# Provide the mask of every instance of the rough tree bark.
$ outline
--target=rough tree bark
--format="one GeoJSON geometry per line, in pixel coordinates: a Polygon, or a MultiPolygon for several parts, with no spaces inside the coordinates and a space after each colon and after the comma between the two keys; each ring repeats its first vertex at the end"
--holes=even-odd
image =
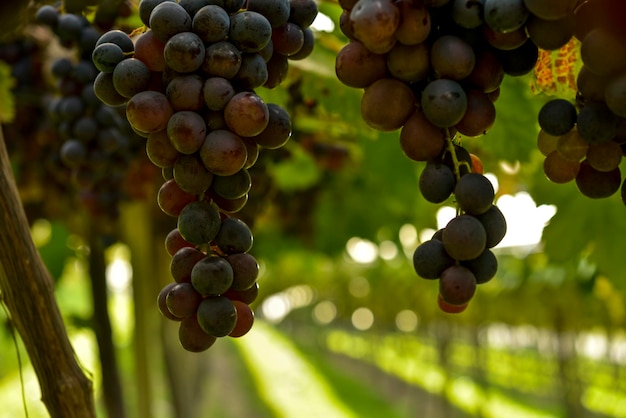
{"type": "Polygon", "coordinates": [[[81,368],[69,340],[54,294],[53,280],[38,252],[31,238],[28,222],[19,197],[2,133],[0,129],[0,213],[2,229],[0,236],[0,288],[1,296],[18,331],[25,346],[41,387],[42,400],[52,418],[91,418],[96,416],[94,403],[92,383],[81,368]]]}

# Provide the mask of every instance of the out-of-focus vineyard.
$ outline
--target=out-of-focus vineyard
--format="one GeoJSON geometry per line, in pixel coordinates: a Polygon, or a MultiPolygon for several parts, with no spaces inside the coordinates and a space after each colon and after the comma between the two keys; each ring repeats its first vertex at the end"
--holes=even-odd
{"type": "MultiPolygon", "coordinates": [[[[95,73],[80,62],[91,59],[89,48],[105,30],[120,30],[129,34],[143,26],[136,2],[65,2],[66,10],[82,14],[93,30],[77,45],[34,19],[40,3],[32,2],[10,11],[15,18],[0,38],[0,120],[11,167],[36,245],[54,279],[55,296],[79,362],[93,382],[98,416],[147,418],[192,417],[538,417],[597,418],[626,416],[626,281],[623,256],[626,245],[626,209],[619,192],[605,199],[583,197],[575,183],[553,184],[544,173],[545,156],[537,146],[541,106],[554,98],[576,99],[574,78],[582,65],[576,38],[558,51],[539,51],[538,67],[524,75],[504,77],[495,103],[497,118],[485,135],[459,138],[463,148],[480,157],[508,226],[504,239],[492,249],[498,260],[497,276],[481,286],[464,313],[448,314],[439,310],[437,285],[414,274],[413,251],[456,215],[453,199],[436,205],[421,198],[418,183],[424,165],[404,156],[397,131],[379,133],[361,119],[361,89],[349,88],[336,79],[335,56],[350,41],[341,30],[342,6],[334,1],[320,1],[318,16],[311,26],[316,45],[308,58],[291,61],[280,86],[255,90],[268,103],[277,103],[291,114],[291,139],[280,149],[261,149],[257,162],[249,170],[252,182],[245,207],[238,214],[255,231],[252,252],[259,262],[258,297],[251,305],[256,316],[252,331],[240,338],[221,338],[205,353],[188,353],[179,344],[177,324],[159,314],[156,295],[170,280],[170,257],[162,243],[177,221],[160,210],[156,197],[165,175],[146,155],[146,139],[131,128],[121,107],[102,108],[90,88],[95,73]],[[58,100],[75,95],[95,111],[58,100]],[[66,145],[78,135],[87,150],[66,145]],[[73,158],[86,157],[89,164],[72,164],[73,158]]],[[[0,417],[47,416],[28,356],[5,309],[0,312],[0,417]]]]}

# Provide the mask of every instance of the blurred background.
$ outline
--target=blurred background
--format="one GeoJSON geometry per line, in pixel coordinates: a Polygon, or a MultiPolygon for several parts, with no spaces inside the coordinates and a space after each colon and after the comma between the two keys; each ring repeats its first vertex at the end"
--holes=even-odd
{"type": "MultiPolygon", "coordinates": [[[[28,36],[4,40],[0,64],[0,92],[3,129],[35,242],[56,281],[56,296],[78,358],[95,385],[99,416],[148,418],[399,417],[522,417],[597,418],[626,416],[626,313],[624,260],[626,217],[619,195],[597,201],[582,197],[574,184],[554,185],[544,177],[543,156],[537,148],[537,112],[554,95],[571,99],[576,93],[566,88],[547,94],[538,90],[534,73],[504,80],[496,106],[497,122],[485,136],[463,139],[463,145],[481,158],[508,224],[507,236],[494,250],[500,263],[496,278],[480,287],[465,313],[445,314],[437,306],[437,282],[418,278],[411,263],[412,251],[455,215],[453,206],[426,203],[418,193],[418,177],[424,165],[407,159],[399,147],[399,132],[379,133],[360,120],[360,91],[341,85],[334,73],[335,54],[348,41],[338,28],[341,6],[323,0],[313,27],[317,45],[310,58],[290,64],[289,74],[280,87],[257,91],[265,100],[286,106],[292,116],[292,137],[284,148],[262,152],[255,167],[246,215],[255,236],[252,252],[261,266],[254,328],[242,338],[222,338],[205,353],[188,353],[179,346],[176,324],[161,317],[155,302],[159,290],[171,280],[163,240],[176,221],[160,212],[155,197],[162,180],[160,170],[151,165],[140,146],[130,156],[122,187],[126,198],[117,200],[113,217],[76,202],[67,173],[51,177],[46,170],[55,163],[47,147],[56,139],[38,100],[50,83],[50,60],[66,53],[42,27],[21,28],[28,36]],[[106,401],[103,374],[117,369],[119,398],[106,401]],[[110,343],[97,340],[95,330],[102,322],[111,324],[110,343]],[[104,301],[106,319],[93,308],[104,301]]],[[[0,310],[0,418],[24,417],[23,391],[29,418],[47,417],[27,354],[5,313],[0,310]]],[[[128,32],[140,26],[132,3],[116,25],[128,32]]]]}

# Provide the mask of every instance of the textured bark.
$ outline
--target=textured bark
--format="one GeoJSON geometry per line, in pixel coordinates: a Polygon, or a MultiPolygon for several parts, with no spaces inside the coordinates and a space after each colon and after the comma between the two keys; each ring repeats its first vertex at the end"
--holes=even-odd
{"type": "Polygon", "coordinates": [[[90,418],[96,416],[93,395],[92,383],[81,368],[69,340],[54,294],[54,282],[31,238],[28,222],[19,197],[1,130],[0,132],[0,223],[2,230],[0,234],[0,293],[25,346],[41,387],[42,400],[52,418],[90,418]]]}

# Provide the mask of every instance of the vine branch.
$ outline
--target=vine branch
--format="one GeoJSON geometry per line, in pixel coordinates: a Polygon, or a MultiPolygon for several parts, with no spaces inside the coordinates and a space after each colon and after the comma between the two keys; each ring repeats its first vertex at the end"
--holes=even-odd
{"type": "Polygon", "coordinates": [[[69,340],[54,294],[54,283],[50,274],[32,240],[27,218],[20,200],[1,129],[0,130],[0,224],[3,230],[0,234],[0,291],[15,326],[25,346],[40,385],[43,402],[52,418],[96,418],[92,383],[81,368],[69,340]]]}

